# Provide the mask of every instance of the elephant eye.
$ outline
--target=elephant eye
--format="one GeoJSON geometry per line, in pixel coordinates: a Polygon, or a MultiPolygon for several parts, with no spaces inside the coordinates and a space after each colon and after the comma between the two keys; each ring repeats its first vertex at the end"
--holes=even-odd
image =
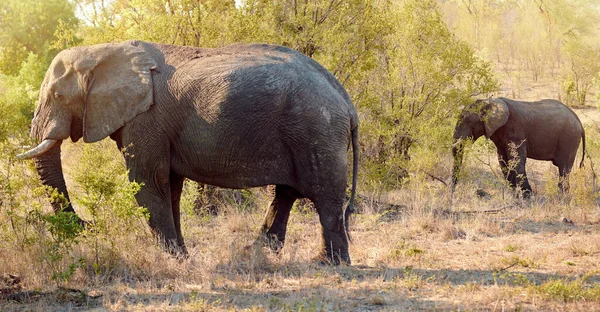
{"type": "Polygon", "coordinates": [[[62,98],[62,95],[60,93],[56,92],[53,93],[54,98],[58,100],[62,98]]]}

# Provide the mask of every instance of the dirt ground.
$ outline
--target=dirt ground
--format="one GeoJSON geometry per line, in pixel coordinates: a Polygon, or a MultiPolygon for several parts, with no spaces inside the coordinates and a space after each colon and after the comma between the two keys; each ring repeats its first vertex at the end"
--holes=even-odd
{"type": "MultiPolygon", "coordinates": [[[[255,227],[238,223],[256,224],[260,216],[253,214],[217,218],[202,229],[192,228],[186,231],[192,257],[182,263],[156,254],[147,257],[155,262],[148,271],[163,269],[170,272],[145,272],[146,277],[134,275],[103,281],[88,280],[83,287],[63,288],[46,287],[11,293],[0,302],[2,310],[65,311],[75,310],[146,311],[176,310],[181,311],[348,311],[521,310],[596,310],[600,308],[597,286],[600,281],[598,254],[600,250],[600,234],[597,221],[569,213],[560,213],[570,220],[563,221],[555,211],[536,202],[537,213],[526,207],[518,207],[493,215],[446,214],[410,216],[399,210],[396,215],[387,217],[383,214],[358,215],[353,222],[352,266],[329,267],[317,264],[312,258],[318,249],[319,225],[314,215],[294,213],[291,218],[287,244],[279,255],[262,248],[248,250],[255,227]],[[222,235],[227,235],[222,245],[213,243],[222,235]],[[238,231],[226,233],[233,227],[238,231]]],[[[597,212],[587,213],[597,219],[597,212]]]]}

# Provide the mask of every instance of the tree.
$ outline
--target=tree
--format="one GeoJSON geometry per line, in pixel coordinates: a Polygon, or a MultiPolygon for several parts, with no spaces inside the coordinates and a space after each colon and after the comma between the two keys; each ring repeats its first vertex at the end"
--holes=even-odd
{"type": "Polygon", "coordinates": [[[22,62],[26,60],[30,52],[41,56],[41,61],[48,63],[58,51],[51,49],[52,43],[55,39],[54,34],[61,23],[74,28],[78,21],[74,13],[73,5],[67,0],[3,0],[0,4],[0,72],[9,75],[16,75],[19,71],[22,62]]]}
{"type": "Polygon", "coordinates": [[[375,171],[371,172],[381,180],[397,181],[406,176],[410,158],[410,149],[415,143],[428,148],[433,152],[432,159],[439,159],[438,154],[448,152],[451,130],[449,120],[458,110],[458,106],[470,102],[472,95],[485,95],[497,89],[497,83],[493,77],[489,65],[476,57],[472,49],[453,35],[442,20],[435,1],[417,1],[408,0],[393,17],[394,31],[387,39],[386,47],[379,59],[378,69],[372,71],[364,83],[364,87],[357,102],[367,116],[365,122],[367,127],[363,134],[367,162],[375,171]]]}
{"type": "Polygon", "coordinates": [[[72,5],[66,0],[7,0],[0,3],[0,89],[4,89],[0,96],[0,111],[4,112],[4,117],[0,123],[0,143],[4,144],[9,137],[25,140],[28,136],[28,124],[32,117],[40,86],[46,69],[54,56],[63,47],[54,47],[58,37],[63,32],[76,27],[78,21],[75,16],[72,5]]]}
{"type": "Polygon", "coordinates": [[[594,86],[595,80],[600,72],[600,47],[596,47],[582,42],[575,41],[566,45],[566,55],[567,63],[564,71],[565,79],[563,83],[563,91],[566,95],[564,100],[567,105],[576,105],[585,106],[588,93],[594,86]]]}
{"type": "Polygon", "coordinates": [[[215,47],[233,42],[227,28],[231,21],[238,13],[233,0],[216,0],[208,1],[186,0],[116,0],[112,2],[100,0],[78,0],[79,10],[83,12],[88,24],[81,30],[86,44],[129,40],[133,39],[192,46],[215,47]]]}
{"type": "Polygon", "coordinates": [[[444,18],[458,36],[476,49],[477,53],[489,60],[495,59],[497,64],[503,67],[507,74],[519,75],[523,71],[527,71],[535,81],[544,76],[559,77],[558,73],[568,71],[565,67],[571,67],[571,45],[590,44],[590,39],[597,41],[597,30],[600,25],[600,10],[596,0],[531,0],[527,1],[507,0],[450,0],[439,1],[444,13],[444,18]]]}

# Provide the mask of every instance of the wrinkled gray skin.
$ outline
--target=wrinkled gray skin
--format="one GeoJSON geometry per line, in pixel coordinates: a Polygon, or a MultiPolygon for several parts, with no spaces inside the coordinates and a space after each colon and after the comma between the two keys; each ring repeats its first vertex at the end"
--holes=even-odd
{"type": "Polygon", "coordinates": [[[580,166],[583,166],[585,151],[585,133],[579,118],[572,110],[559,101],[547,99],[535,102],[527,102],[515,101],[503,98],[479,100],[472,105],[465,107],[460,116],[454,132],[454,142],[452,150],[454,158],[454,168],[451,187],[454,192],[463,158],[462,142],[467,139],[475,140],[484,135],[496,145],[500,165],[505,176],[512,188],[520,187],[525,198],[531,196],[532,190],[527,178],[525,168],[527,158],[552,161],[559,170],[559,188],[563,191],[568,190],[568,182],[567,178],[573,166],[580,140],[582,141],[583,151],[580,166]],[[515,157],[519,157],[514,170],[510,170],[507,166],[515,157]],[[516,155],[511,155],[509,145],[512,141],[516,147],[516,155]]]}
{"type": "MultiPolygon", "coordinates": [[[[34,159],[43,183],[55,188],[68,197],[60,162],[60,142],[69,137],[74,141],[94,142],[110,136],[120,148],[127,147],[125,158],[131,180],[145,184],[136,197],[139,204],[148,208],[150,215],[149,225],[170,251],[176,254],[187,253],[181,231],[180,218],[180,199],[184,178],[225,188],[245,188],[276,184],[276,195],[266,215],[262,231],[270,245],[279,248],[284,244],[289,213],[296,198],[306,197],[314,202],[322,224],[323,250],[320,256],[326,261],[351,263],[348,251],[347,220],[354,200],[358,155],[357,151],[358,119],[355,109],[343,87],[331,74],[313,60],[295,51],[283,47],[268,45],[238,45],[217,49],[204,49],[134,41],[117,44],[106,44],[68,49],[58,54],[48,70],[42,86],[39,103],[32,122],[32,136],[40,142],[50,142],[51,148],[39,147],[19,157],[34,159]],[[347,153],[350,143],[354,149],[351,203],[344,213],[348,168],[347,153]]],[[[72,206],[63,207],[53,202],[54,210],[74,211],[72,206]]]]}

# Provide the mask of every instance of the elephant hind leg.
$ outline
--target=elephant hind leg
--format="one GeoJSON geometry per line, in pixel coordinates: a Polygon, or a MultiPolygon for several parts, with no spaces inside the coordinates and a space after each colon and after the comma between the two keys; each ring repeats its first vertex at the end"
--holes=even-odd
{"type": "Polygon", "coordinates": [[[569,175],[571,171],[572,167],[572,163],[571,165],[567,165],[559,164],[561,165],[557,165],[557,166],[559,170],[559,179],[558,186],[560,191],[564,193],[568,192],[570,187],[569,184],[569,175]]]}
{"type": "Polygon", "coordinates": [[[275,192],[275,197],[267,211],[262,228],[262,233],[266,238],[268,246],[275,251],[279,251],[284,245],[290,211],[296,199],[303,197],[298,191],[291,187],[284,185],[276,185],[275,192]]]}
{"type": "Polygon", "coordinates": [[[322,249],[318,256],[322,263],[337,265],[341,263],[350,264],[351,262],[349,251],[349,239],[347,231],[347,217],[345,214],[347,170],[344,164],[339,164],[335,171],[329,171],[319,179],[314,180],[312,191],[305,195],[313,201],[316,210],[319,216],[319,220],[322,227],[322,249]]]}
{"type": "Polygon", "coordinates": [[[341,196],[333,196],[326,198],[316,198],[314,201],[315,207],[319,215],[320,222],[322,226],[322,233],[323,253],[320,257],[324,262],[336,265],[342,263],[350,264],[351,261],[348,250],[348,237],[346,231],[346,221],[344,215],[345,192],[340,192],[341,196]]]}

